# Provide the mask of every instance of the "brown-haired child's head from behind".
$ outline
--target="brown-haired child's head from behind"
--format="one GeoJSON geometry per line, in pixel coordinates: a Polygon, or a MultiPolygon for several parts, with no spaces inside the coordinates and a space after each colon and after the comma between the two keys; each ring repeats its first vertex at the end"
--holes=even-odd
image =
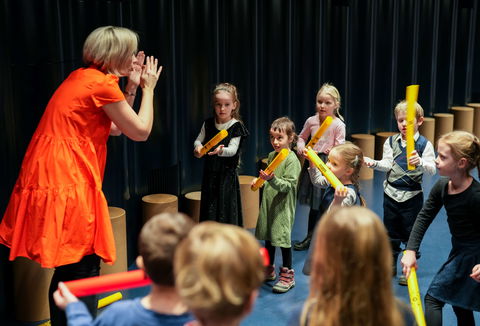
{"type": "Polygon", "coordinates": [[[143,260],[143,265],[146,273],[154,284],[165,286],[175,286],[173,266],[174,254],[178,245],[188,234],[194,224],[191,218],[181,213],[163,213],[154,216],[145,223],[140,233],[139,240],[139,253],[143,260]]]}
{"type": "Polygon", "coordinates": [[[324,323],[328,320],[331,324],[346,325],[363,325],[368,323],[372,325],[381,325],[383,321],[387,325],[399,325],[401,318],[396,305],[391,285],[392,269],[392,255],[391,248],[386,230],[379,217],[369,209],[358,206],[352,206],[331,209],[323,215],[319,223],[313,249],[312,272],[310,280],[309,315],[310,321],[307,325],[315,325],[324,323]],[[372,288],[376,289],[373,298],[370,294],[372,288]],[[371,298],[365,302],[366,297],[371,298]],[[333,319],[337,323],[331,323],[333,319]]]}
{"type": "Polygon", "coordinates": [[[175,272],[177,289],[183,301],[200,321],[221,321],[238,320],[244,317],[250,310],[258,289],[264,278],[264,268],[258,241],[248,231],[236,226],[207,221],[196,225],[178,248],[175,257],[175,272]]]}

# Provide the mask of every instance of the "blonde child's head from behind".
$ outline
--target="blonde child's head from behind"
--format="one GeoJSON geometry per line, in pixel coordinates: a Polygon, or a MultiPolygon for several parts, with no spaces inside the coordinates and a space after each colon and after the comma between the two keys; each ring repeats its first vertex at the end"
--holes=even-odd
{"type": "Polygon", "coordinates": [[[392,258],[390,246],[386,230],[379,217],[369,209],[357,206],[330,209],[322,218],[319,223],[313,250],[312,274],[310,280],[310,294],[304,309],[302,320],[308,315],[309,325],[402,325],[402,319],[396,305],[391,285],[392,265],[392,258]],[[374,296],[370,295],[373,288],[376,292],[374,296]]]}
{"type": "Polygon", "coordinates": [[[349,169],[349,179],[352,183],[358,187],[358,181],[361,167],[362,167],[364,159],[363,158],[363,154],[360,148],[356,145],[350,142],[346,142],[332,148],[329,154],[329,159],[330,156],[335,157],[343,162],[344,162],[346,168],[349,169]]]}
{"type": "Polygon", "coordinates": [[[111,26],[103,26],[96,29],[89,34],[84,43],[83,50],[83,60],[86,65],[93,65],[108,73],[119,75],[121,71],[127,71],[131,68],[132,56],[136,54],[138,43],[138,35],[129,29],[123,27],[111,26]]]}
{"type": "MultiPolygon", "coordinates": [[[[442,153],[440,149],[443,144],[448,146],[450,148],[451,154],[456,161],[457,166],[468,174],[475,166],[480,176],[480,145],[479,138],[471,133],[464,131],[454,131],[443,135],[439,138],[438,143],[439,150],[438,151],[440,156],[442,153]]],[[[437,157],[437,165],[438,165],[442,157],[437,157]]]]}
{"type": "Polygon", "coordinates": [[[175,263],[176,285],[182,300],[189,308],[200,322],[226,322],[240,319],[250,312],[258,290],[264,278],[264,267],[257,240],[247,231],[237,226],[208,221],[195,226],[186,239],[180,244],[175,255],[175,263]]]}
{"type": "Polygon", "coordinates": [[[173,268],[174,260],[174,252],[179,243],[183,240],[194,225],[191,218],[181,213],[164,213],[154,216],[146,222],[140,233],[138,246],[140,255],[136,263],[144,267],[145,272],[156,285],[173,287],[175,285],[173,268]]]}
{"type": "Polygon", "coordinates": [[[221,83],[216,85],[212,93],[212,101],[214,108],[215,115],[218,123],[224,123],[228,121],[233,118],[237,120],[241,120],[240,111],[240,103],[238,94],[237,89],[233,84],[227,83],[221,83]],[[220,112],[223,110],[225,112],[220,112]]]}
{"type": "Polygon", "coordinates": [[[337,88],[333,85],[329,83],[324,83],[318,91],[316,97],[316,109],[323,121],[326,116],[338,117],[342,120],[344,120],[339,112],[341,105],[341,97],[339,92],[337,88]]]}
{"type": "Polygon", "coordinates": [[[287,117],[282,117],[273,121],[271,125],[269,133],[270,133],[270,139],[273,147],[277,152],[283,148],[287,148],[290,149],[294,143],[296,143],[298,137],[295,131],[295,126],[292,120],[287,117]]]}

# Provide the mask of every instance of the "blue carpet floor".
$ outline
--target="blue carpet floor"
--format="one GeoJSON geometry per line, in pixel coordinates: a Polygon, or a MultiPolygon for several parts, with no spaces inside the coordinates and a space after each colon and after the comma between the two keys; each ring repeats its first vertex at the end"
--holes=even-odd
{"type": "MultiPolygon", "coordinates": [[[[301,273],[306,255],[306,251],[293,251],[293,262],[295,271],[296,287],[284,294],[276,294],[271,292],[272,284],[264,284],[261,289],[260,294],[252,314],[245,319],[241,326],[284,325],[289,319],[292,308],[306,299],[309,289],[309,277],[301,273]]],[[[421,246],[422,258],[418,261],[419,269],[417,274],[422,300],[434,275],[440,266],[445,262],[451,247],[450,242],[450,235],[447,224],[445,212],[443,208],[437,217],[431,225],[426,234],[421,246]]],[[[373,180],[360,181],[361,193],[365,198],[368,207],[374,211],[381,217],[383,216],[383,187],[384,173],[376,172],[373,180]]],[[[296,212],[296,219],[292,236],[293,242],[303,240],[306,233],[309,208],[307,206],[299,205],[296,212]]],[[[446,305],[443,311],[443,325],[456,325],[456,319],[451,306],[446,305]]],[[[391,280],[396,296],[409,303],[408,288],[397,284],[396,280],[391,280]]],[[[438,178],[438,174],[432,177],[424,177],[425,200],[427,197],[430,189],[438,178]]],[[[480,326],[480,313],[475,311],[475,323],[480,326]]],[[[277,251],[276,260],[281,263],[281,254],[277,251]]],[[[376,295],[373,288],[371,295],[376,295]]]]}
{"type": "MultiPolygon", "coordinates": [[[[242,322],[242,326],[252,326],[285,325],[289,319],[293,308],[302,303],[306,299],[309,289],[309,278],[301,272],[307,253],[306,251],[293,251],[293,267],[296,272],[296,287],[284,294],[278,294],[272,293],[273,282],[266,283],[261,287],[259,295],[252,313],[242,322]]],[[[447,225],[445,212],[443,208],[428,230],[421,245],[422,257],[419,261],[418,279],[422,300],[435,273],[447,257],[450,249],[450,236],[447,225]]],[[[383,190],[382,185],[384,178],[384,173],[375,172],[374,179],[361,182],[361,192],[367,202],[367,206],[374,211],[381,217],[383,213],[383,190]]],[[[293,242],[300,241],[304,238],[306,233],[309,208],[303,205],[298,205],[296,213],[296,219],[292,236],[293,242]]],[[[443,311],[443,326],[456,325],[456,319],[451,306],[446,305],[443,311]]],[[[398,285],[394,278],[392,285],[396,295],[407,303],[409,303],[408,291],[407,287],[398,285]]],[[[131,298],[148,294],[149,288],[145,287],[131,290],[122,291],[124,298],[131,298]]],[[[438,178],[437,175],[432,177],[425,177],[424,184],[425,198],[427,197],[431,187],[438,178]]],[[[475,323],[480,326],[480,313],[475,311],[475,323]]],[[[276,261],[281,263],[281,253],[277,249],[276,261]]],[[[31,323],[12,323],[11,325],[34,325],[31,323]]],[[[375,296],[375,288],[370,295],[375,296]]]]}

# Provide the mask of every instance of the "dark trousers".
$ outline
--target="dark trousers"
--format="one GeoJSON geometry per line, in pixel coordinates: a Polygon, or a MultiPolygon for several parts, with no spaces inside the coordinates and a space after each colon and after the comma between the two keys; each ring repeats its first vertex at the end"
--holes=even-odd
{"type": "MultiPolygon", "coordinates": [[[[442,309],[445,303],[441,301],[434,298],[428,294],[426,294],[425,299],[425,312],[426,324],[429,326],[442,326],[442,309]]],[[[457,318],[457,326],[475,326],[473,311],[454,306],[452,307],[457,318]]]]}
{"type": "MultiPolygon", "coordinates": [[[[282,255],[282,266],[287,268],[290,269],[292,268],[292,252],[291,248],[286,248],[280,247],[282,255]]],[[[267,249],[270,259],[270,265],[274,265],[276,247],[272,245],[270,241],[265,241],[265,248],[267,249]]]]}
{"type": "Polygon", "coordinates": [[[408,200],[404,202],[398,202],[389,197],[388,195],[384,194],[384,201],[383,205],[384,211],[384,216],[383,220],[389,236],[393,252],[394,266],[396,266],[397,260],[400,253],[402,251],[401,246],[402,243],[407,243],[415,220],[423,205],[423,191],[408,200]]]}
{"type": "MultiPolygon", "coordinates": [[[[49,292],[50,317],[52,326],[67,326],[66,313],[57,307],[53,299],[53,293],[58,289],[58,283],[68,281],[90,277],[98,276],[100,271],[100,259],[97,255],[93,254],[82,257],[81,261],[71,264],[56,267],[53,276],[50,286],[49,292]]],[[[87,297],[78,298],[85,303],[94,319],[97,311],[97,300],[96,296],[87,296],[87,297]]]]}

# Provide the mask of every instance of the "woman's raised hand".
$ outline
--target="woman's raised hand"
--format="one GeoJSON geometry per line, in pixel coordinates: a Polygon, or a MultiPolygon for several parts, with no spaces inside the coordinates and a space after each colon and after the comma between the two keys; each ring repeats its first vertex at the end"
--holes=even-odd
{"type": "Polygon", "coordinates": [[[135,86],[135,90],[137,88],[140,83],[140,79],[142,72],[143,65],[145,60],[145,55],[143,51],[139,51],[137,55],[136,56],[136,60],[133,65],[133,67],[128,76],[128,82],[133,86],[135,86]]]}
{"type": "Polygon", "coordinates": [[[146,63],[143,67],[141,76],[140,85],[143,91],[148,90],[153,90],[155,87],[161,73],[163,66],[158,67],[158,60],[152,56],[148,56],[146,59],[146,63]]]}

